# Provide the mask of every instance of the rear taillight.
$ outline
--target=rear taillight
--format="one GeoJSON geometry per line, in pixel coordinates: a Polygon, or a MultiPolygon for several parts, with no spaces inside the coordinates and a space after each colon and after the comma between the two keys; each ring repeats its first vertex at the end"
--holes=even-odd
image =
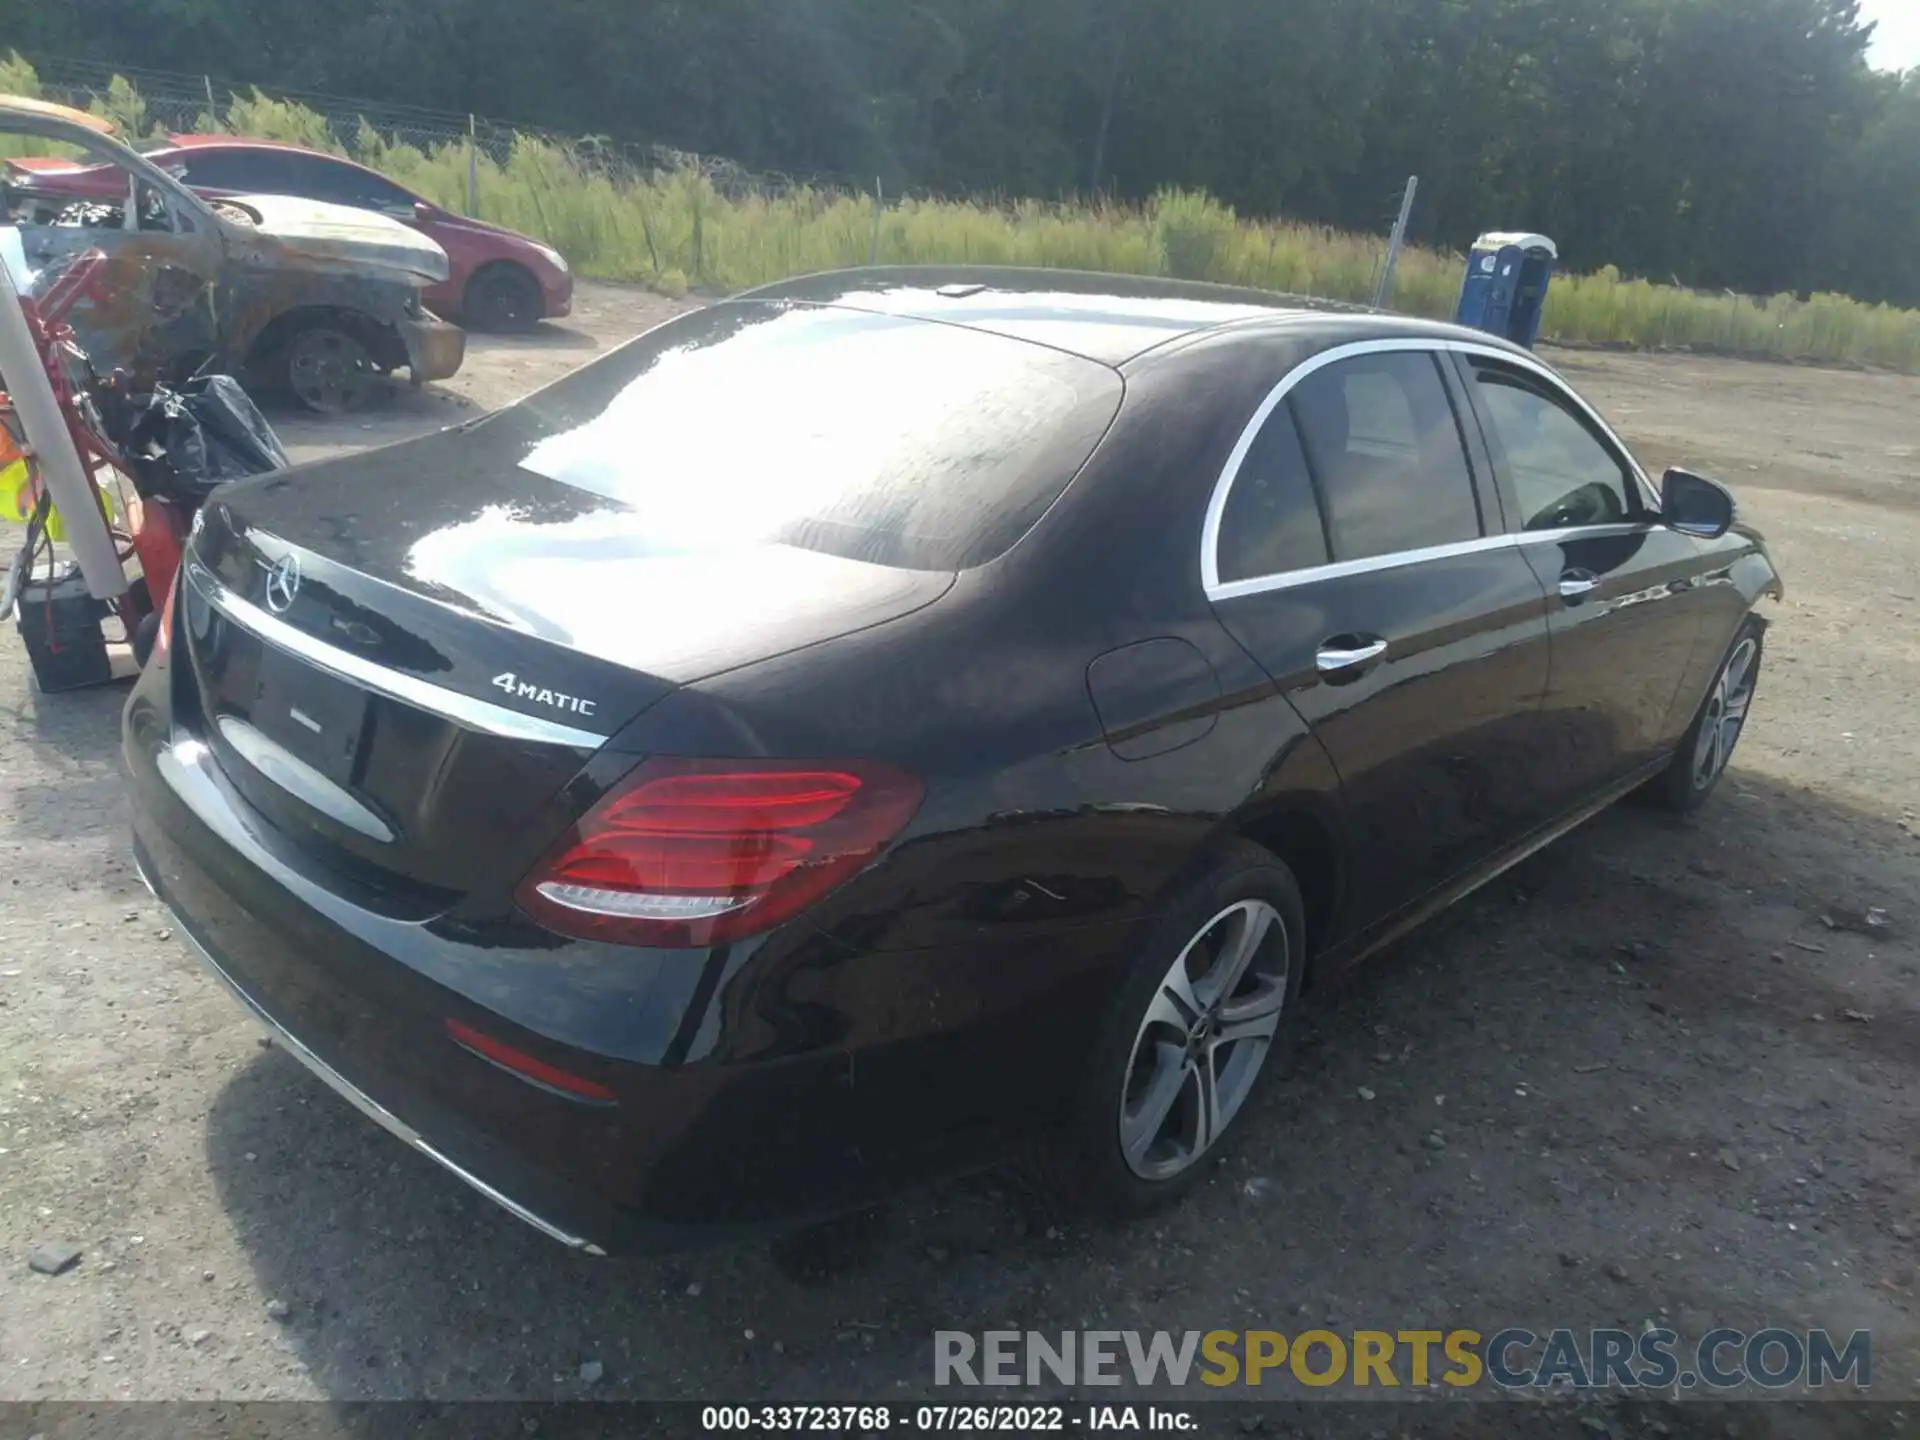
{"type": "Polygon", "coordinates": [[[534,1085],[589,1104],[606,1105],[617,1103],[617,1098],[611,1090],[599,1083],[558,1068],[503,1043],[459,1021],[449,1018],[444,1023],[448,1036],[464,1049],[534,1085]]]}
{"type": "Polygon", "coordinates": [[[905,827],[923,796],[918,779],[875,761],[793,763],[657,758],[646,761],[583,818],[521,884],[516,896],[522,908],[548,928],[577,937],[638,945],[685,947],[723,943],[764,931],[790,918],[860,870],[905,827]]]}

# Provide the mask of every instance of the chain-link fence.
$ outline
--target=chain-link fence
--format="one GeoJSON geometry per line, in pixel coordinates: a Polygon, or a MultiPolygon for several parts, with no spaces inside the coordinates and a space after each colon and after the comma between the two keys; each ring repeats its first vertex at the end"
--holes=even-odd
{"type": "MultiPolygon", "coordinates": [[[[1167,190],[1134,205],[1102,198],[1045,200],[881,189],[871,177],[777,174],[630,138],[568,136],[488,118],[295,90],[266,94],[226,79],[35,56],[31,68],[0,53],[0,84],[32,84],[46,97],[105,113],[133,138],[218,128],[338,151],[379,169],[416,194],[551,244],[585,276],[647,283],[670,294],[738,289],[797,274],[877,263],[1006,265],[1176,276],[1349,302],[1378,302],[1397,196],[1382,195],[1379,227],[1366,235],[1235,213],[1202,192],[1167,190]]],[[[1839,361],[1920,372],[1920,316],[1832,296],[1747,298],[1628,280],[1608,268],[1594,275],[1559,277],[1548,297],[1543,335],[1560,342],[1690,348],[1706,352],[1839,361]]],[[[1465,270],[1462,256],[1411,246],[1395,266],[1391,306],[1403,312],[1440,317],[1453,314],[1465,270]]]]}
{"type": "MultiPolygon", "coordinates": [[[[878,181],[828,172],[798,176],[751,169],[734,161],[641,141],[596,135],[581,137],[488,117],[277,87],[264,94],[269,101],[302,108],[319,117],[336,149],[354,150],[364,124],[389,142],[428,151],[468,145],[497,164],[506,164],[518,139],[535,140],[564,150],[592,169],[614,176],[697,170],[727,199],[781,195],[801,188],[832,193],[871,194],[878,181]]],[[[127,132],[151,135],[229,129],[264,93],[256,86],[221,79],[65,58],[35,56],[33,62],[43,99],[109,113],[127,132]]],[[[915,188],[913,198],[937,198],[932,192],[915,188]]]]}

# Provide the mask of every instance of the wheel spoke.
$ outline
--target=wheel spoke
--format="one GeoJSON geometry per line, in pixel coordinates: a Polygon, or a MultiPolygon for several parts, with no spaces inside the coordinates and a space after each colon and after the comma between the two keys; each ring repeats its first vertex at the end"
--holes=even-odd
{"type": "Polygon", "coordinates": [[[1751,690],[1729,696],[1724,711],[1724,719],[1737,724],[1744,720],[1753,698],[1753,693],[1751,690]]]}
{"type": "Polygon", "coordinates": [[[1180,1045],[1163,1044],[1157,1045],[1156,1070],[1138,1109],[1123,1116],[1123,1148],[1128,1159],[1138,1165],[1161,1133],[1171,1112],[1192,1078],[1194,1068],[1180,1045]]]}
{"type": "Polygon", "coordinates": [[[1214,1050],[1209,1046],[1195,1057],[1194,1073],[1198,1081],[1199,1090],[1195,1124],[1194,1155],[1198,1156],[1210,1148],[1223,1126],[1218,1091],[1218,1080],[1214,1066],[1214,1050]]]}
{"type": "Polygon", "coordinates": [[[1269,1039],[1277,1032],[1286,997],[1284,973],[1280,979],[1264,979],[1256,993],[1223,1008],[1213,1039],[1216,1048],[1247,1039],[1269,1039]]]}
{"type": "Polygon", "coordinates": [[[1238,910],[1232,931],[1214,965],[1202,979],[1198,993],[1203,1002],[1210,1008],[1231,998],[1255,956],[1265,942],[1278,915],[1271,907],[1262,903],[1252,903],[1238,910]]]}
{"type": "Polygon", "coordinates": [[[1723,691],[1729,694],[1738,692],[1742,686],[1754,656],[1754,651],[1750,643],[1740,646],[1728,663],[1723,680],[1723,691]]]}
{"type": "Polygon", "coordinates": [[[1726,698],[1726,684],[1724,674],[1713,688],[1700,722],[1700,730],[1696,747],[1694,768],[1696,781],[1703,783],[1717,772],[1717,753],[1721,723],[1724,714],[1726,698]]]}
{"type": "Polygon", "coordinates": [[[1196,996],[1192,983],[1187,974],[1183,958],[1164,979],[1148,1010],[1146,1022],[1170,1027],[1184,1034],[1200,1016],[1204,1008],[1196,996]]]}

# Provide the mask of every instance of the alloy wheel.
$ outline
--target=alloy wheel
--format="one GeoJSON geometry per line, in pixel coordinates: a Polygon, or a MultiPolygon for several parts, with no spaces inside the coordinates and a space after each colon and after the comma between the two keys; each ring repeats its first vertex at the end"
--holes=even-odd
{"type": "Polygon", "coordinates": [[[1702,717],[1693,760],[1693,783],[1696,790],[1704,790],[1713,784],[1726,767],[1749,712],[1757,683],[1759,647],[1756,637],[1746,636],[1730,655],[1709,696],[1702,717]]]}
{"type": "Polygon", "coordinates": [[[1286,1003],[1291,956],[1287,928],[1278,911],[1263,900],[1243,900],[1219,912],[1190,939],[1161,980],[1135,1038],[1120,1096],[1118,1137],[1129,1169],[1146,1180],[1167,1180],[1191,1167],[1213,1148],[1245,1102],[1267,1058],[1286,1003]]]}

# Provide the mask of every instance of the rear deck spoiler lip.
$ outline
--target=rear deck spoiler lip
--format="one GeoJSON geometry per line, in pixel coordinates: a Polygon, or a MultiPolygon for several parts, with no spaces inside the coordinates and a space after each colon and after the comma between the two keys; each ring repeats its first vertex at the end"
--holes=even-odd
{"type": "Polygon", "coordinates": [[[189,582],[199,596],[238,628],[319,668],[382,695],[439,716],[473,731],[511,739],[597,752],[611,736],[561,724],[500,706],[380,665],[326,643],[298,629],[232,592],[198,561],[189,559],[184,568],[189,582]]]}

